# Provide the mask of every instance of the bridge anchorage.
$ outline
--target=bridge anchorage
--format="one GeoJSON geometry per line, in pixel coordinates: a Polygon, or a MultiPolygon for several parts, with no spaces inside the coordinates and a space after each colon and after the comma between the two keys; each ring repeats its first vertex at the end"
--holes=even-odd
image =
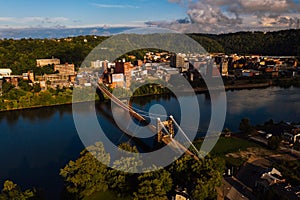
{"type": "MultiPolygon", "coordinates": [[[[183,130],[175,120],[172,115],[167,117],[170,119],[163,121],[158,117],[156,119],[157,123],[155,127],[152,123],[147,126],[157,137],[157,141],[160,143],[167,145],[177,152],[182,152],[193,157],[195,160],[199,160],[200,154],[197,148],[196,148],[183,130]],[[186,147],[175,139],[175,132],[174,130],[175,126],[178,130],[177,134],[181,134],[186,141],[190,146],[192,150],[187,149],[186,147]]],[[[98,83],[97,88],[112,101],[121,108],[130,113],[132,117],[133,117],[140,122],[143,123],[147,122],[144,116],[148,118],[151,114],[141,110],[136,109],[126,104],[111,93],[102,83],[98,83]]],[[[153,114],[154,116],[157,114],[153,114]]]]}

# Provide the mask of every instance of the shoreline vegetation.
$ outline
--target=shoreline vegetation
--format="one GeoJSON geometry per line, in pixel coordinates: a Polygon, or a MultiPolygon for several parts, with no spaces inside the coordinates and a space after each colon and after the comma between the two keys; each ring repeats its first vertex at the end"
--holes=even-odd
{"type": "MultiPolygon", "coordinates": [[[[20,89],[13,88],[6,94],[0,97],[0,112],[23,110],[34,109],[46,107],[50,107],[68,105],[72,104],[73,88],[51,89],[48,90],[35,92],[36,91],[27,91],[20,89]]],[[[292,78],[290,79],[262,80],[255,82],[255,80],[243,80],[236,83],[230,83],[227,81],[224,82],[224,87],[225,91],[244,90],[258,89],[262,89],[270,87],[280,87],[284,88],[295,87],[300,87],[300,78],[292,78]]],[[[126,99],[129,95],[131,98],[135,98],[158,95],[172,94],[172,92],[166,88],[160,86],[150,85],[145,85],[135,91],[133,95],[129,94],[122,89],[115,93],[120,99],[126,99]]],[[[79,99],[76,103],[86,103],[85,99],[88,94],[92,99],[92,95],[96,94],[93,88],[88,89],[84,88],[81,90],[83,99],[79,99]]],[[[179,92],[183,94],[194,92],[197,94],[206,93],[210,91],[205,87],[194,87],[193,91],[184,89],[179,92]]],[[[95,100],[99,101],[100,99],[98,95],[95,95],[95,100]]],[[[109,100],[106,96],[103,100],[109,100]]],[[[216,91],[218,90],[216,87],[216,91]]]]}
{"type": "MultiPolygon", "coordinates": [[[[82,150],[75,160],[70,160],[65,166],[60,169],[59,174],[64,183],[61,193],[61,199],[98,199],[102,198],[119,200],[124,199],[151,199],[155,197],[162,199],[170,199],[179,186],[187,189],[189,195],[195,199],[216,199],[218,195],[222,195],[222,179],[228,177],[239,177],[238,175],[240,170],[257,159],[264,159],[271,158],[274,154],[284,156],[281,160],[274,160],[273,163],[268,163],[263,167],[275,167],[283,172],[288,182],[294,184],[299,182],[299,173],[294,173],[293,169],[296,169],[300,164],[296,158],[290,161],[290,157],[279,149],[273,150],[270,145],[266,145],[250,140],[246,130],[256,128],[260,129],[269,127],[276,124],[271,120],[267,121],[261,125],[252,126],[249,121],[245,118],[240,121],[240,132],[233,132],[225,128],[221,136],[209,155],[197,162],[191,157],[184,155],[166,168],[156,171],[143,174],[138,173],[132,174],[120,171],[107,167],[108,163],[114,162],[118,166],[130,164],[137,169],[141,169],[144,164],[138,161],[140,156],[126,158],[122,157],[116,160],[111,160],[110,154],[106,151],[102,142],[98,142],[82,150]],[[159,188],[153,191],[153,187],[159,188]],[[186,184],[187,181],[193,184],[186,184]],[[102,162],[97,162],[101,158],[102,162]]],[[[18,185],[7,179],[4,184],[0,197],[6,197],[9,199],[13,197],[19,196],[25,199],[44,199],[42,191],[38,189],[33,188],[23,192],[18,185]]],[[[139,153],[136,146],[132,146],[126,143],[121,143],[118,148],[130,152],[139,153]]],[[[193,142],[198,150],[203,144],[203,139],[198,139],[193,142]]],[[[265,199],[269,193],[262,194],[265,199]]],[[[260,168],[260,164],[254,165],[260,168]]]]}

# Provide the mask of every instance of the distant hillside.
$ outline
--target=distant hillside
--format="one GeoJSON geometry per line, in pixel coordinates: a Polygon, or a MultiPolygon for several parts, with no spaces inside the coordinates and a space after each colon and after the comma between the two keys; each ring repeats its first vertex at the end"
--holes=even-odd
{"type": "Polygon", "coordinates": [[[90,52],[94,48],[100,43],[108,37],[81,36],[77,37],[57,40],[51,39],[22,39],[18,40],[8,39],[0,40],[0,68],[11,68],[14,74],[21,74],[30,70],[34,70],[38,74],[44,73],[36,65],[36,59],[43,58],[49,58],[53,57],[61,59],[61,63],[69,62],[67,63],[74,63],[76,67],[79,67],[84,59],[90,52]]]}
{"type": "MultiPolygon", "coordinates": [[[[76,67],[79,67],[84,59],[90,52],[95,47],[109,37],[101,36],[78,36],[67,39],[19,39],[21,40],[6,39],[0,40],[0,68],[11,68],[14,74],[20,74],[28,71],[29,70],[34,70],[39,74],[43,73],[40,69],[35,67],[37,58],[49,58],[53,57],[60,58],[62,63],[67,62],[74,63],[76,67]]],[[[237,53],[238,54],[254,54],[265,55],[288,56],[300,56],[300,30],[286,30],[282,31],[265,33],[261,32],[243,32],[217,35],[207,34],[189,34],[187,35],[199,42],[208,52],[223,52],[227,54],[237,53]]],[[[144,57],[137,51],[134,53],[139,57],[144,57]]],[[[163,43],[167,41],[162,38],[158,42],[163,43]]],[[[142,36],[140,40],[146,39],[148,37],[142,36]]],[[[117,43],[115,47],[119,47],[117,43]]]]}
{"type": "Polygon", "coordinates": [[[225,52],[225,50],[224,48],[219,41],[216,40],[216,38],[212,38],[207,35],[199,34],[188,34],[189,38],[190,37],[199,43],[200,43],[203,48],[208,52],[216,52],[220,53],[221,52],[225,52]]]}
{"type": "Polygon", "coordinates": [[[74,37],[88,35],[106,36],[118,34],[122,32],[127,31],[134,28],[135,27],[94,27],[90,28],[36,28],[14,29],[0,29],[0,38],[15,39],[29,38],[36,39],[48,39],[59,38],[74,37]]]}
{"type": "Polygon", "coordinates": [[[217,35],[205,34],[190,34],[188,35],[198,41],[205,48],[210,52],[217,52],[214,50],[219,50],[221,45],[226,54],[230,54],[234,53],[241,54],[254,54],[265,55],[288,56],[300,56],[300,30],[282,30],[284,31],[270,32],[265,33],[263,32],[242,32],[226,34],[217,35]],[[216,42],[212,43],[207,47],[205,47],[207,43],[203,42],[203,38],[208,37],[216,42]],[[213,46],[216,45],[216,48],[213,46]]]}

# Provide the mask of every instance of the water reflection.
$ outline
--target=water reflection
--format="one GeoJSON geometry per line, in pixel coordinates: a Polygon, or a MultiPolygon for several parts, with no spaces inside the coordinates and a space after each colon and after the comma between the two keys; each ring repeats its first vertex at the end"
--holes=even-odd
{"type": "Polygon", "coordinates": [[[40,108],[26,109],[22,110],[8,111],[0,112],[0,122],[5,119],[7,123],[11,126],[15,125],[17,121],[21,118],[28,121],[29,122],[35,122],[39,120],[47,120],[51,119],[57,112],[62,119],[63,115],[72,113],[72,110],[71,105],[64,105],[62,106],[57,106],[40,108]]]}
{"type": "Polygon", "coordinates": [[[300,110],[300,88],[290,88],[286,89],[275,87],[264,89],[243,90],[239,91],[227,92],[228,105],[226,125],[231,127],[236,131],[241,118],[245,117],[249,118],[252,124],[261,124],[270,119],[272,119],[276,122],[284,121],[291,122],[299,122],[300,110]]]}
{"type": "MultiPolygon", "coordinates": [[[[0,167],[0,184],[7,179],[11,179],[22,186],[42,188],[50,199],[58,199],[59,194],[62,186],[62,181],[59,175],[59,169],[63,167],[69,160],[73,160],[77,158],[80,151],[84,148],[78,136],[74,125],[71,105],[9,112],[0,112],[0,158],[2,161],[0,167]]],[[[249,117],[252,124],[261,124],[272,118],[276,122],[283,121],[293,121],[298,122],[300,114],[300,88],[291,88],[287,89],[277,88],[269,88],[261,90],[249,90],[231,91],[227,92],[228,110],[225,126],[233,130],[237,130],[242,117],[249,117]]],[[[109,103],[96,103],[98,121],[103,129],[107,131],[107,135],[112,142],[116,143],[120,143],[128,141],[134,142],[117,128],[111,114],[109,103]]],[[[160,104],[165,108],[168,115],[172,114],[175,119],[180,119],[180,108],[177,99],[171,96],[165,95],[160,96],[134,98],[133,105],[140,109],[147,111],[155,104],[160,104]]],[[[199,127],[200,131],[204,133],[207,129],[211,117],[210,98],[218,99],[218,93],[213,93],[209,94],[197,94],[201,117],[198,125],[190,124],[183,128],[186,132],[193,131],[199,127]]],[[[96,105],[93,103],[88,103],[81,109],[79,114],[88,118],[91,110],[96,105]]],[[[188,107],[188,111],[193,117],[194,108],[188,107]]],[[[182,97],[188,102],[189,96],[182,97]]]]}

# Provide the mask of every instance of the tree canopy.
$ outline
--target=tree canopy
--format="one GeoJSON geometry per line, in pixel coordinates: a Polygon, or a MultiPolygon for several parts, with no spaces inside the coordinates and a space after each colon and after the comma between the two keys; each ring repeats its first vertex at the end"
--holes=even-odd
{"type": "MultiPolygon", "coordinates": [[[[97,142],[96,144],[82,151],[79,158],[75,162],[71,161],[61,170],[60,174],[63,178],[65,182],[66,190],[77,198],[80,199],[96,192],[103,192],[109,190],[113,192],[120,197],[129,197],[132,199],[153,199],[158,200],[169,199],[171,190],[177,185],[187,188],[191,196],[195,199],[215,198],[216,194],[215,188],[221,184],[222,176],[224,170],[225,164],[222,160],[215,158],[207,157],[199,161],[194,160],[192,157],[186,155],[176,161],[169,167],[146,173],[129,173],[112,169],[107,167],[110,160],[109,154],[105,152],[104,146],[101,142],[97,142]],[[100,163],[96,158],[100,158],[105,163],[100,163]]],[[[112,164],[120,169],[124,168],[140,168],[142,165],[138,157],[126,158],[121,157],[112,164]]],[[[118,148],[132,152],[137,152],[136,147],[132,147],[127,144],[121,144],[118,148]]]]}
{"type": "Polygon", "coordinates": [[[30,189],[23,192],[19,187],[19,186],[12,181],[8,180],[7,179],[4,183],[2,191],[0,194],[0,200],[27,200],[34,199],[36,196],[37,198],[37,191],[34,189],[30,189]]]}
{"type": "Polygon", "coordinates": [[[74,194],[74,198],[82,198],[86,196],[90,196],[92,194],[96,192],[103,191],[107,191],[109,186],[107,179],[108,170],[107,166],[110,162],[110,154],[106,153],[104,147],[102,143],[99,142],[94,145],[84,150],[80,153],[80,157],[75,161],[70,161],[62,170],[61,168],[60,174],[64,179],[66,183],[66,188],[69,193],[74,194]],[[105,163],[98,162],[97,158],[102,160],[105,163]]]}

